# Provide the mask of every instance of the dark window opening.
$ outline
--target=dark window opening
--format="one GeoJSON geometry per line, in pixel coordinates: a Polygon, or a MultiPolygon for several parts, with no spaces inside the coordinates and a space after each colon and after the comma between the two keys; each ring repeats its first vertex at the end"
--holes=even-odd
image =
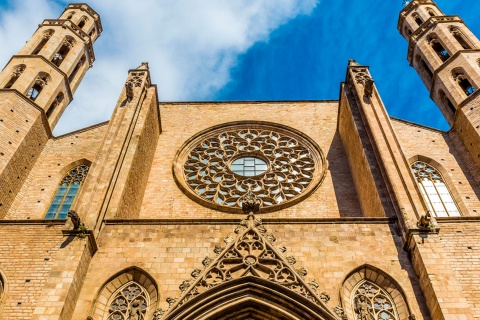
{"type": "Polygon", "coordinates": [[[455,31],[454,30],[453,35],[458,42],[463,48],[464,49],[472,49],[470,45],[467,43],[463,37],[459,32],[460,31],[455,31]]]}
{"type": "Polygon", "coordinates": [[[433,41],[432,43],[432,47],[437,54],[444,63],[450,56],[447,50],[437,41],[433,41]]]}
{"type": "Polygon", "coordinates": [[[48,110],[47,110],[46,114],[47,118],[50,118],[51,114],[54,112],[58,105],[60,105],[63,100],[64,96],[63,93],[59,93],[56,98],[52,103],[48,110]]]}
{"type": "Polygon", "coordinates": [[[45,34],[41,41],[37,46],[33,52],[32,53],[33,55],[37,55],[46,44],[48,41],[50,37],[46,35],[45,34]]]}
{"type": "Polygon", "coordinates": [[[83,56],[79,62],[77,64],[69,77],[69,82],[71,83],[75,78],[78,72],[85,62],[85,56],[83,56]]]}
{"type": "Polygon", "coordinates": [[[462,89],[465,93],[468,96],[475,92],[476,90],[476,89],[470,82],[467,78],[463,76],[459,76],[458,78],[457,76],[457,81],[462,89]]]}
{"type": "Polygon", "coordinates": [[[72,43],[67,40],[65,40],[64,43],[57,53],[54,56],[52,60],[52,61],[56,66],[60,66],[69,52],[72,46],[72,43]]]}
{"type": "Polygon", "coordinates": [[[35,101],[39,95],[42,90],[42,87],[38,84],[36,84],[28,91],[27,96],[33,101],[35,101]]]}
{"type": "Polygon", "coordinates": [[[18,78],[18,76],[12,75],[12,76],[9,81],[5,86],[4,88],[9,89],[11,88],[18,78]]]}
{"type": "Polygon", "coordinates": [[[81,30],[85,25],[86,23],[86,19],[82,19],[79,23],[78,26],[81,30]]]}
{"type": "Polygon", "coordinates": [[[429,67],[424,60],[420,58],[421,63],[423,68],[424,68],[428,75],[429,75],[430,79],[433,77],[433,74],[429,67]]]}
{"type": "Polygon", "coordinates": [[[415,22],[419,25],[417,26],[421,26],[423,24],[423,20],[417,15],[415,17],[414,15],[415,22]]]}
{"type": "Polygon", "coordinates": [[[434,11],[432,10],[434,9],[428,8],[427,11],[430,16],[433,17],[436,15],[434,11]]]}
{"type": "Polygon", "coordinates": [[[71,12],[67,17],[68,20],[71,20],[74,14],[74,12],[71,12]]]}
{"type": "Polygon", "coordinates": [[[95,27],[94,30],[93,28],[89,34],[90,37],[93,37],[95,34],[95,27]]]}

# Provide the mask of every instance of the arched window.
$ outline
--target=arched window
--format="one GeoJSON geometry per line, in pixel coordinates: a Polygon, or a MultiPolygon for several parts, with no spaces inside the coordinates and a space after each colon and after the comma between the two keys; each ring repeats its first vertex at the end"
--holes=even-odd
{"type": "Polygon", "coordinates": [[[60,66],[75,43],[75,40],[71,37],[67,36],[64,40],[61,47],[60,48],[57,52],[52,59],[52,61],[56,66],[60,66]]]}
{"type": "Polygon", "coordinates": [[[78,26],[81,30],[83,28],[88,20],[89,19],[85,16],[83,16],[80,20],[78,24],[78,26]]]}
{"type": "Polygon", "coordinates": [[[354,319],[369,320],[369,319],[376,320],[399,320],[395,304],[392,298],[387,291],[370,281],[364,279],[357,284],[353,291],[352,302],[353,313],[357,317],[354,319]]]}
{"type": "Polygon", "coordinates": [[[119,272],[109,279],[100,289],[97,294],[95,305],[90,315],[96,319],[111,320],[151,320],[157,306],[157,303],[160,297],[157,289],[157,285],[155,281],[148,273],[141,269],[136,267],[131,267],[119,272]]]}
{"type": "Polygon", "coordinates": [[[408,36],[409,36],[413,33],[412,32],[406,25],[404,29],[405,30],[405,34],[408,36]]]}
{"type": "Polygon", "coordinates": [[[65,219],[70,208],[86,178],[89,168],[87,165],[79,165],[70,170],[63,178],[58,187],[49,209],[44,219],[65,219]]]}
{"type": "Polygon", "coordinates": [[[423,21],[418,14],[415,13],[413,16],[414,19],[418,26],[421,26],[423,23],[423,21]]]}
{"type": "Polygon", "coordinates": [[[455,38],[460,45],[461,45],[463,49],[472,49],[472,46],[468,43],[467,42],[464,36],[459,28],[454,26],[450,26],[449,29],[451,33],[455,38]]]}
{"type": "Polygon", "coordinates": [[[439,93],[440,100],[441,102],[452,114],[453,115],[455,114],[456,110],[450,99],[448,98],[443,90],[440,90],[439,93]]]}
{"type": "Polygon", "coordinates": [[[45,85],[47,85],[50,78],[48,74],[41,72],[37,77],[33,85],[29,90],[27,94],[27,98],[28,97],[33,101],[35,101],[43,89],[45,85]]]}
{"type": "Polygon", "coordinates": [[[94,28],[90,31],[89,36],[92,37],[95,35],[96,29],[94,28]]]}
{"type": "Polygon", "coordinates": [[[145,288],[135,281],[130,281],[115,292],[110,300],[108,304],[108,315],[107,320],[128,320],[132,319],[139,320],[145,320],[146,315],[149,304],[149,296],[145,288]]]}
{"type": "Polygon", "coordinates": [[[439,217],[460,216],[460,213],[442,176],[436,168],[422,161],[417,161],[411,164],[411,168],[427,206],[433,216],[439,217]]]}
{"type": "Polygon", "coordinates": [[[71,11],[67,17],[68,20],[71,20],[75,13],[75,12],[72,11],[72,13],[71,11]]]}
{"type": "Polygon", "coordinates": [[[64,98],[64,94],[61,92],[60,92],[50,106],[46,113],[47,118],[49,118],[55,110],[57,107],[57,106],[61,104],[64,98]]]}
{"type": "Polygon", "coordinates": [[[79,62],[77,64],[69,77],[69,81],[71,84],[75,78],[78,72],[83,65],[85,63],[86,59],[85,55],[83,55],[79,62]]]}
{"type": "Polygon", "coordinates": [[[41,40],[36,47],[32,52],[33,56],[34,55],[40,54],[39,53],[46,44],[51,37],[54,33],[54,30],[48,30],[44,32],[41,40]]]}
{"type": "Polygon", "coordinates": [[[24,71],[26,67],[25,65],[19,65],[14,68],[10,78],[6,85],[5,84],[4,88],[8,89],[12,87],[13,85],[24,71]]]}
{"type": "Polygon", "coordinates": [[[427,74],[428,75],[430,80],[432,79],[433,75],[433,74],[430,68],[422,58],[418,55],[416,57],[417,61],[421,66],[427,74]]]}
{"type": "Polygon", "coordinates": [[[475,92],[476,88],[472,85],[470,81],[465,74],[463,70],[459,69],[454,69],[452,72],[452,76],[453,78],[459,85],[465,94],[468,96],[475,92]]]}
{"type": "Polygon", "coordinates": [[[432,17],[436,16],[436,15],[435,11],[431,8],[429,7],[426,9],[428,14],[432,17]]]}
{"type": "Polygon", "coordinates": [[[448,52],[439,41],[435,35],[430,35],[427,39],[428,42],[431,46],[435,52],[444,63],[450,56],[448,52]]]}

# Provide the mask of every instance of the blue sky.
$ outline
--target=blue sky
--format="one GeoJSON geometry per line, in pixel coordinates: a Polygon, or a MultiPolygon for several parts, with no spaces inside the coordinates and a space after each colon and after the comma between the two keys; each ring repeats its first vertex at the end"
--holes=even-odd
{"type": "MultiPolygon", "coordinates": [[[[362,64],[370,66],[370,70],[390,115],[448,131],[448,126],[431,100],[427,91],[406,59],[407,43],[396,29],[399,12],[403,6],[401,0],[376,1],[321,0],[144,0],[137,2],[126,0],[96,0],[87,2],[102,16],[104,31],[94,46],[97,60],[87,75],[54,132],[60,134],[109,119],[129,70],[144,61],[150,62],[153,82],[158,84],[160,101],[218,100],[325,100],[338,99],[340,82],[344,80],[348,59],[353,58],[362,64]]],[[[0,64],[5,64],[11,55],[16,53],[44,18],[57,18],[68,2],[61,0],[0,0],[0,64]]],[[[480,1],[444,0],[438,0],[437,4],[445,14],[459,14],[475,34],[480,35],[480,1]]]]}

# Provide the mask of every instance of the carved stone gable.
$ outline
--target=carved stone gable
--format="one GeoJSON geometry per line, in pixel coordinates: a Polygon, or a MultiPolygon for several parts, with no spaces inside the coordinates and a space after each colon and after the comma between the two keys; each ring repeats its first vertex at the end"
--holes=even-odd
{"type": "Polygon", "coordinates": [[[195,279],[191,286],[181,285],[182,297],[166,312],[166,317],[175,309],[180,307],[191,299],[222,283],[248,276],[258,277],[275,283],[285,287],[292,291],[305,297],[325,310],[329,309],[312,288],[303,279],[307,271],[303,268],[297,270],[293,269],[294,260],[291,256],[287,258],[282,255],[282,250],[278,249],[273,246],[275,239],[272,234],[266,234],[266,230],[262,224],[261,219],[257,219],[251,213],[246,220],[242,221],[235,231],[238,235],[233,241],[229,242],[225,248],[216,248],[217,257],[213,259],[208,257],[202,261],[206,269],[199,274],[200,270],[196,269],[195,279]]]}

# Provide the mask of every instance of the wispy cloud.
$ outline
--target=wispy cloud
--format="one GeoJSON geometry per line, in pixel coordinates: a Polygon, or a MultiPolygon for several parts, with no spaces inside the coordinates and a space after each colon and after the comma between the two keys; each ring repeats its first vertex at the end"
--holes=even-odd
{"type": "MultiPolygon", "coordinates": [[[[298,15],[311,13],[320,0],[142,0],[140,5],[136,2],[125,0],[104,0],[88,2],[100,14],[105,31],[94,46],[97,60],[79,88],[71,105],[64,114],[55,131],[56,135],[109,119],[111,113],[127,75],[127,70],[135,67],[143,61],[149,61],[154,83],[158,84],[160,100],[185,100],[209,99],[229,81],[231,69],[235,66],[238,56],[247,51],[255,42],[268,40],[269,33],[298,15]]],[[[0,16],[0,44],[14,44],[6,50],[2,50],[0,57],[4,63],[17,51],[36,29],[36,25],[44,19],[58,17],[67,1],[28,0],[14,1],[10,10],[0,16]]]]}

